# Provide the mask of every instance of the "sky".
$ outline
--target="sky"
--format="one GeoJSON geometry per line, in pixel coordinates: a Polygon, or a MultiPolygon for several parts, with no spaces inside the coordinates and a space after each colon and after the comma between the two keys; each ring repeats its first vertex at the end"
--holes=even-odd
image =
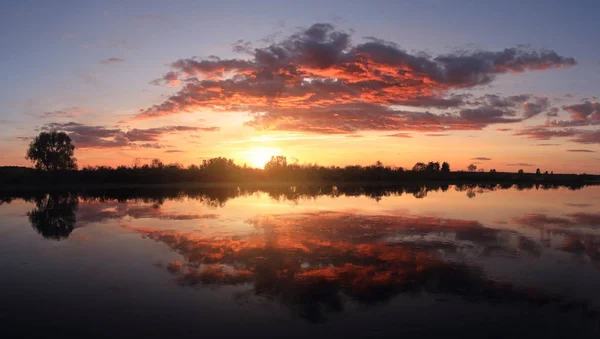
{"type": "Polygon", "coordinates": [[[284,155],[293,161],[326,165],[366,165],[381,161],[386,165],[410,168],[417,162],[448,161],[452,170],[464,170],[469,164],[500,171],[553,171],[557,173],[600,173],[600,46],[597,42],[599,2],[595,1],[505,1],[494,3],[478,1],[224,1],[25,1],[0,3],[0,71],[0,139],[0,165],[31,166],[24,156],[29,143],[40,131],[61,130],[72,136],[79,165],[130,165],[160,158],[164,163],[197,164],[208,158],[223,156],[259,168],[273,155],[284,155]]]}

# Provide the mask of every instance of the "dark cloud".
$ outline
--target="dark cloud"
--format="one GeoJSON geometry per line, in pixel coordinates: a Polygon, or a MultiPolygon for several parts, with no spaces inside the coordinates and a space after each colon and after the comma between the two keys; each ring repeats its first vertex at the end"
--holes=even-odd
{"type": "Polygon", "coordinates": [[[492,158],[486,157],[474,157],[476,158],[471,158],[471,160],[475,160],[486,161],[492,160],[492,158]]]}
{"type": "Polygon", "coordinates": [[[171,72],[166,73],[163,77],[154,80],[150,82],[150,84],[157,85],[166,84],[172,87],[177,86],[181,83],[178,76],[176,72],[171,71],[171,72]]]}
{"type": "Polygon", "coordinates": [[[253,50],[252,45],[250,42],[246,41],[239,39],[241,40],[238,40],[232,44],[232,51],[238,53],[244,53],[252,55],[253,54],[253,50]]]}
{"type": "Polygon", "coordinates": [[[116,57],[110,57],[112,58],[105,59],[100,61],[100,64],[104,64],[105,65],[115,63],[120,63],[125,61],[124,59],[116,57]]]}
{"type": "Polygon", "coordinates": [[[586,149],[569,149],[571,150],[567,150],[567,152],[574,152],[591,153],[595,153],[595,151],[586,149]]]}
{"type": "Polygon", "coordinates": [[[519,166],[528,167],[535,166],[534,164],[524,163],[513,163],[509,164],[506,164],[506,166],[519,166]]]}
{"type": "Polygon", "coordinates": [[[584,144],[600,144],[600,130],[597,130],[593,131],[580,131],[575,139],[572,139],[572,141],[584,144]]]}
{"type": "Polygon", "coordinates": [[[521,105],[532,97],[531,95],[527,94],[511,96],[504,97],[496,94],[486,94],[479,98],[478,101],[479,102],[486,105],[491,107],[504,108],[514,108],[521,105]]]}
{"type": "Polygon", "coordinates": [[[557,117],[559,114],[559,109],[555,107],[553,107],[547,110],[546,116],[550,118],[551,117],[557,117]]]}
{"type": "Polygon", "coordinates": [[[559,146],[559,144],[549,143],[543,143],[541,144],[536,144],[532,146],[559,146]]]}
{"type": "Polygon", "coordinates": [[[512,129],[510,128],[499,128],[497,129],[496,130],[496,131],[503,132],[512,131],[512,129]]]}
{"type": "Polygon", "coordinates": [[[571,207],[578,207],[583,208],[592,206],[591,204],[581,203],[567,203],[564,205],[571,207]]]}
{"type": "Polygon", "coordinates": [[[42,126],[41,130],[45,131],[52,130],[64,131],[72,138],[73,142],[77,148],[88,148],[92,149],[109,148],[162,148],[163,146],[158,143],[164,135],[183,132],[210,131],[218,131],[218,127],[171,126],[166,126],[157,128],[143,129],[132,129],[128,131],[124,131],[119,128],[110,128],[103,126],[90,126],[72,122],[66,123],[52,123],[42,126]]]}
{"type": "Polygon", "coordinates": [[[549,99],[544,97],[545,98],[535,98],[534,100],[525,102],[523,106],[524,110],[524,117],[529,118],[537,115],[550,108],[550,103],[549,99]]]}
{"type": "Polygon", "coordinates": [[[503,97],[490,94],[476,99],[470,94],[457,94],[451,92],[491,83],[499,74],[562,68],[576,65],[575,59],[560,56],[552,51],[537,52],[520,47],[506,49],[498,52],[484,51],[470,51],[433,57],[420,53],[410,53],[399,48],[396,44],[373,38],[359,44],[352,44],[349,33],[339,30],[329,23],[319,23],[265,47],[252,49],[250,44],[240,40],[233,45],[235,51],[252,53],[249,59],[222,59],[217,57],[181,59],[171,63],[172,71],[152,83],[184,84],[181,90],[163,102],[140,111],[136,118],[144,119],[200,110],[250,112],[253,119],[246,124],[257,129],[299,131],[319,133],[353,133],[364,130],[397,131],[419,131],[478,130],[491,124],[518,122],[538,114],[549,107],[547,98],[534,98],[529,95],[503,97]],[[408,110],[398,110],[397,106],[460,110],[450,113],[412,112],[408,110]]]}
{"type": "Polygon", "coordinates": [[[179,150],[166,150],[165,153],[181,153],[185,151],[179,150]]]}
{"type": "Polygon", "coordinates": [[[542,140],[548,140],[559,137],[561,138],[568,137],[575,137],[569,141],[585,144],[600,144],[600,130],[591,131],[587,130],[578,130],[573,128],[563,129],[552,129],[545,126],[535,126],[522,129],[513,134],[519,136],[524,136],[529,139],[542,140]]]}
{"type": "Polygon", "coordinates": [[[550,129],[544,126],[536,126],[532,127],[528,127],[517,131],[513,135],[520,136],[524,136],[529,139],[542,140],[548,140],[555,137],[572,137],[578,134],[579,132],[573,129],[568,129],[558,130],[550,129]]]}
{"type": "Polygon", "coordinates": [[[587,119],[594,120],[600,120],[600,102],[592,102],[587,100],[580,104],[568,105],[561,107],[565,110],[571,113],[573,120],[582,121],[589,120],[587,119]]]}

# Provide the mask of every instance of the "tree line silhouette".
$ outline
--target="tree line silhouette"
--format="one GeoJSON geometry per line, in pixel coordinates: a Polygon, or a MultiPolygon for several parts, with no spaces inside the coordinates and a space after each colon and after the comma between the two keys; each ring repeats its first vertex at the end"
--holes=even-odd
{"type": "Polygon", "coordinates": [[[529,182],[567,184],[572,183],[584,183],[591,184],[600,182],[600,177],[593,175],[523,173],[497,172],[493,170],[489,172],[475,172],[451,171],[448,163],[431,162],[427,163],[419,162],[410,171],[400,167],[385,166],[380,162],[367,166],[353,165],[343,167],[288,163],[286,156],[275,156],[261,169],[237,165],[233,160],[222,157],[203,160],[201,164],[184,167],[178,164],[165,164],[156,158],[150,164],[112,167],[107,166],[85,167],[79,170],[60,170],[48,171],[22,167],[0,167],[0,183],[7,185],[68,185],[101,184],[136,185],[145,184],[168,184],[198,182],[203,183],[217,183],[318,182],[338,183],[351,182],[377,182],[400,183],[423,182],[468,183],[514,183],[529,182]]]}
{"type": "Polygon", "coordinates": [[[518,183],[529,182],[567,184],[572,183],[600,183],[600,176],[544,173],[524,173],[523,169],[516,173],[498,172],[494,169],[488,172],[476,172],[477,167],[472,163],[466,171],[452,171],[449,162],[418,162],[409,170],[402,167],[388,166],[379,161],[369,166],[354,165],[342,167],[292,163],[284,156],[273,156],[262,169],[238,165],[231,159],[220,157],[204,160],[200,164],[184,167],[179,164],[165,164],[159,159],[152,160],[150,164],[140,165],[137,161],[131,166],[110,167],[106,166],[85,167],[78,171],[74,152],[75,148],[69,136],[63,132],[50,131],[42,133],[31,142],[26,157],[34,163],[34,168],[16,167],[0,167],[0,184],[11,185],[59,185],[110,184],[129,185],[152,184],[167,184],[197,182],[207,183],[290,182],[327,182],[331,183],[364,182],[413,183],[417,182],[472,183],[518,183]]]}

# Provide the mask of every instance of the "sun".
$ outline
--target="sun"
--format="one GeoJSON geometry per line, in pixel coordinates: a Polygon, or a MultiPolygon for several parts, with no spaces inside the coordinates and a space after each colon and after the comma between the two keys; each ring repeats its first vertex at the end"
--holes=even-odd
{"type": "Polygon", "coordinates": [[[256,147],[243,152],[243,157],[252,167],[259,168],[264,168],[265,164],[270,160],[272,156],[281,155],[281,149],[273,147],[256,147]]]}

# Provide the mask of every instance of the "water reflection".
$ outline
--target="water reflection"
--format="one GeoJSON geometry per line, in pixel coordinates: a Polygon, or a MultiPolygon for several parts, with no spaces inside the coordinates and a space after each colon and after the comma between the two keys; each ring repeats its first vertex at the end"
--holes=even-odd
{"type": "Polygon", "coordinates": [[[35,197],[35,208],[27,213],[29,221],[34,229],[46,239],[60,240],[68,237],[74,229],[76,222],[76,217],[75,213],[77,209],[79,200],[77,196],[69,194],[64,195],[52,194],[46,195],[35,197]]]}
{"type": "Polygon", "coordinates": [[[416,296],[423,293],[444,296],[457,296],[469,301],[485,300],[490,303],[525,303],[537,305],[554,304],[567,310],[577,309],[587,316],[596,315],[597,309],[585,302],[559,296],[539,288],[526,288],[488,278],[482,269],[460,260],[471,255],[488,256],[492,255],[513,256],[524,251],[538,258],[541,251],[537,243],[514,232],[489,229],[475,221],[412,216],[365,216],[336,212],[319,212],[306,214],[269,215],[246,221],[256,227],[256,233],[245,237],[234,235],[228,236],[207,237],[195,232],[183,232],[130,226],[145,237],[165,244],[182,255],[185,261],[173,261],[165,266],[181,285],[191,286],[252,284],[252,295],[278,300],[301,317],[314,322],[326,321],[328,314],[344,311],[347,299],[369,306],[384,302],[402,293],[416,296]]]}
{"type": "MultiPolygon", "coordinates": [[[[452,185],[431,183],[424,185],[353,185],[349,184],[341,186],[329,185],[291,185],[243,186],[187,187],[140,187],[129,189],[101,189],[97,188],[75,189],[52,192],[54,196],[74,195],[85,201],[106,201],[115,200],[120,202],[133,201],[139,201],[161,205],[167,200],[177,200],[183,198],[190,198],[209,206],[222,207],[231,199],[265,193],[273,200],[298,202],[322,196],[337,197],[350,197],[363,196],[371,198],[377,201],[385,197],[401,196],[408,193],[418,199],[425,198],[429,192],[445,192],[452,188],[459,192],[464,192],[469,198],[488,192],[513,189],[522,190],[553,190],[563,188],[571,190],[578,190],[587,186],[583,184],[562,185],[558,184],[466,184],[452,185]]],[[[4,189],[0,191],[0,204],[9,203],[15,199],[22,199],[28,201],[34,201],[40,197],[40,192],[33,190],[13,189],[9,190],[4,189]]]]}
{"type": "Polygon", "coordinates": [[[0,200],[8,204],[19,198],[35,205],[27,215],[30,225],[45,238],[57,240],[67,239],[75,228],[92,229],[91,225],[113,226],[144,243],[155,245],[160,269],[149,268],[189,290],[228,289],[240,305],[274,302],[285,307],[293,317],[320,324],[356,308],[367,309],[388,305],[399,296],[442,303],[450,300],[471,305],[501,305],[505,307],[545,307],[555,311],[597,321],[600,302],[595,294],[564,289],[564,280],[547,284],[545,274],[574,280],[586,277],[591,285],[600,282],[600,214],[593,199],[578,199],[568,202],[557,199],[563,191],[547,192],[548,204],[527,209],[517,200],[504,198],[505,210],[499,203],[490,204],[486,197],[508,190],[517,196],[527,189],[549,190],[560,186],[445,185],[393,187],[323,186],[223,187],[178,189],[174,188],[135,190],[88,190],[47,194],[7,193],[0,200]],[[555,267],[557,258],[574,258],[579,265],[555,267]],[[425,207],[414,211],[403,205],[408,201],[425,207]],[[445,196],[461,197],[466,204],[460,205],[445,196]]]}

